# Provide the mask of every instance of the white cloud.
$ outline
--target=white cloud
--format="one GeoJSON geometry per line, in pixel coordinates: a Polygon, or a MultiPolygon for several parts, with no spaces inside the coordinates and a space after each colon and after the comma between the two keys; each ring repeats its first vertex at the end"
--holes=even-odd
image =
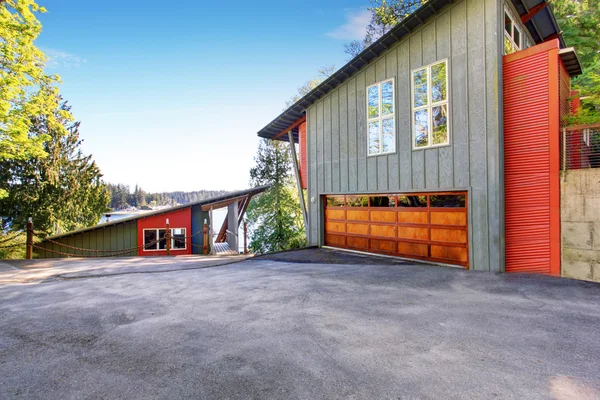
{"type": "Polygon", "coordinates": [[[364,38],[366,33],[366,28],[371,19],[371,12],[368,10],[355,10],[347,13],[347,19],[346,23],[325,34],[333,39],[352,40],[360,40],[364,38]]]}
{"type": "Polygon", "coordinates": [[[81,66],[86,60],[74,54],[59,50],[50,48],[42,50],[44,51],[48,58],[48,61],[46,65],[49,68],[76,68],[81,66]]]}

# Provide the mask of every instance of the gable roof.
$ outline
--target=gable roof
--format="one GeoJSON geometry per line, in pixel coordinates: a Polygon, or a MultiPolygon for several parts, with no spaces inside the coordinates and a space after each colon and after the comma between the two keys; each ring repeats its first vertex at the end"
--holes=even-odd
{"type": "Polygon", "coordinates": [[[168,213],[194,206],[203,206],[218,205],[228,200],[231,200],[248,196],[253,196],[263,192],[269,188],[269,185],[267,185],[241,191],[232,192],[227,194],[206,199],[195,202],[180,205],[151,212],[139,214],[134,216],[100,224],[68,232],[47,237],[47,239],[51,239],[54,240],[81,233],[105,228],[111,226],[131,222],[150,217],[168,213]]]}
{"type": "MultiPolygon", "coordinates": [[[[351,77],[387,50],[393,45],[408,35],[449,4],[453,0],[429,0],[413,13],[394,26],[385,34],[355,57],[307,94],[293,104],[257,133],[259,137],[284,141],[289,141],[288,135],[279,135],[291,126],[305,114],[307,108],[351,77]]],[[[526,25],[537,44],[556,34],[560,37],[561,48],[565,47],[564,41],[560,35],[560,30],[549,5],[535,15],[526,25]]],[[[534,7],[545,0],[511,0],[520,15],[525,15],[534,7]]],[[[298,144],[298,128],[292,129],[294,140],[298,144]]]]}

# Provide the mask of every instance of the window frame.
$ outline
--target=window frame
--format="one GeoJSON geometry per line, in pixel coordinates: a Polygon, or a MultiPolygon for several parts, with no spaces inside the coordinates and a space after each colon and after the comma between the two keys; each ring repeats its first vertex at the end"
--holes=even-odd
{"type": "Polygon", "coordinates": [[[396,154],[398,145],[397,141],[396,118],[396,100],[395,102],[396,92],[395,77],[392,77],[367,86],[365,94],[366,100],[366,127],[367,157],[374,157],[383,155],[396,154]],[[394,147],[392,151],[383,152],[383,121],[388,119],[391,119],[393,123],[394,147]],[[383,108],[382,84],[389,82],[392,82],[392,105],[393,113],[389,114],[384,117],[382,112],[383,108]],[[372,122],[379,122],[379,135],[380,151],[377,153],[369,153],[370,145],[370,139],[369,124],[372,122]],[[369,89],[373,87],[378,87],[379,97],[379,105],[378,103],[379,110],[378,117],[373,118],[369,118],[369,89]]]}
{"type": "Polygon", "coordinates": [[[507,17],[510,19],[512,28],[510,34],[507,32],[505,27],[506,23],[504,22],[503,26],[504,38],[507,38],[512,45],[516,49],[512,52],[507,54],[506,49],[504,45],[504,40],[503,43],[503,51],[504,55],[512,54],[513,53],[519,51],[523,49],[523,32],[519,26],[515,23],[515,19],[512,13],[505,5],[504,10],[505,17],[507,17]],[[514,40],[514,34],[515,28],[519,33],[519,45],[514,40]]]}
{"type": "Polygon", "coordinates": [[[411,84],[411,125],[411,146],[413,151],[418,150],[423,150],[451,146],[451,119],[450,96],[451,91],[449,79],[450,71],[449,59],[445,58],[411,70],[410,80],[411,84]],[[442,63],[446,63],[446,99],[434,103],[432,102],[431,77],[431,67],[442,63]],[[433,144],[433,117],[432,108],[446,105],[447,111],[447,142],[440,144],[433,144]],[[415,120],[414,116],[416,111],[428,110],[428,146],[416,147],[415,120]],[[427,105],[415,107],[415,102],[414,73],[423,70],[427,70],[427,105]]]}
{"type": "MultiPolygon", "coordinates": [[[[143,245],[142,251],[166,251],[166,249],[159,249],[160,239],[160,230],[166,230],[166,228],[144,228],[142,233],[142,237],[143,245]],[[154,249],[146,247],[145,238],[145,231],[155,231],[156,237],[159,241],[155,242],[155,247],[154,249]]],[[[171,251],[180,251],[187,250],[187,239],[183,240],[184,244],[184,248],[175,248],[174,246],[175,240],[172,233],[174,229],[179,229],[183,230],[184,238],[186,235],[187,229],[184,227],[178,227],[176,228],[170,228],[171,232],[171,251]]]]}

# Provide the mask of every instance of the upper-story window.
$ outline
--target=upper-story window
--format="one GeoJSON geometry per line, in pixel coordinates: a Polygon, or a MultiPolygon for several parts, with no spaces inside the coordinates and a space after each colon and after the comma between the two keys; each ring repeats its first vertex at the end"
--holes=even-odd
{"type": "Polygon", "coordinates": [[[447,61],[443,60],[415,70],[412,73],[412,99],[413,149],[417,149],[447,145],[449,144],[448,103],[448,90],[447,61]]]}
{"type": "Polygon", "coordinates": [[[521,42],[522,38],[521,31],[515,23],[510,13],[506,9],[503,17],[505,17],[504,34],[504,54],[506,55],[521,50],[522,46],[521,42]]]}
{"type": "Polygon", "coordinates": [[[395,116],[394,85],[394,79],[390,79],[367,87],[367,114],[368,136],[368,155],[374,155],[392,153],[396,151],[395,116]]]}

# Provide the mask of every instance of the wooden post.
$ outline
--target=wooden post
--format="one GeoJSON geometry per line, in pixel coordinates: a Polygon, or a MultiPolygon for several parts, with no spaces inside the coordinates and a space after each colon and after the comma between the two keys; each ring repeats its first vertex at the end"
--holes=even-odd
{"type": "Polygon", "coordinates": [[[209,230],[210,250],[210,254],[215,254],[214,232],[213,225],[213,220],[214,222],[213,215],[213,208],[212,205],[209,211],[209,230]]]}
{"type": "Polygon", "coordinates": [[[247,223],[245,219],[243,224],[244,238],[244,254],[248,254],[247,239],[247,223]]]}
{"type": "Polygon", "coordinates": [[[165,234],[166,248],[166,255],[169,256],[170,256],[171,248],[171,233],[170,228],[169,219],[166,219],[166,230],[165,234]]]}
{"type": "Polygon", "coordinates": [[[203,232],[204,236],[203,245],[203,251],[204,255],[207,255],[208,253],[208,226],[207,221],[208,220],[204,219],[204,225],[203,232]]]}
{"type": "Polygon", "coordinates": [[[26,242],[26,259],[30,260],[31,258],[32,260],[33,252],[33,224],[32,219],[30,216],[28,219],[26,231],[27,235],[26,242]]]}

